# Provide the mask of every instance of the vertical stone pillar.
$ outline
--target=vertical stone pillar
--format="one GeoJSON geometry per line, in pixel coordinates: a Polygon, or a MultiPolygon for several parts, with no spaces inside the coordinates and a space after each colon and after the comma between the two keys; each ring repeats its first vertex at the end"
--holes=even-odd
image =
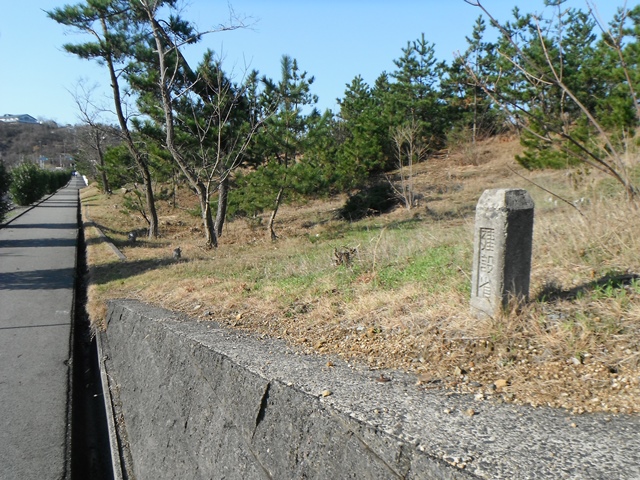
{"type": "Polygon", "coordinates": [[[484,191],[478,202],[476,209],[473,270],[472,275],[471,309],[479,317],[496,315],[503,309],[511,298],[526,300],[529,292],[534,212],[534,203],[527,191],[522,189],[493,189],[484,191]]]}

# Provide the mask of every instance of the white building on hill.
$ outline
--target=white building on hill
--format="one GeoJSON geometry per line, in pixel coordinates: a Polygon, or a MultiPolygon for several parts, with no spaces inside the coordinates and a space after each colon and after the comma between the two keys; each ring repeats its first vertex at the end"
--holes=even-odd
{"type": "Polygon", "coordinates": [[[37,119],[27,114],[16,114],[18,115],[10,114],[7,114],[0,116],[0,122],[11,123],[19,123],[36,124],[40,123],[37,119]]]}

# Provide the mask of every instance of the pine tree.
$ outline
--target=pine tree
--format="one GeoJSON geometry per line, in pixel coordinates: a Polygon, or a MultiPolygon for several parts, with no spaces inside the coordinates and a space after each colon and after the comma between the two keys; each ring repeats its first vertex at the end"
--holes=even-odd
{"type": "Polygon", "coordinates": [[[445,62],[440,62],[436,59],[434,45],[426,41],[423,33],[421,38],[412,42],[408,42],[406,47],[402,49],[403,56],[393,61],[397,68],[390,76],[394,81],[391,85],[389,100],[392,113],[394,126],[400,126],[404,124],[419,125],[419,134],[435,147],[443,144],[450,120],[446,105],[440,99],[439,89],[442,78],[446,70],[445,62]]]}
{"type": "Polygon", "coordinates": [[[47,12],[48,16],[56,22],[92,36],[94,41],[75,44],[64,44],[63,49],[83,59],[96,61],[106,66],[109,74],[115,110],[123,138],[142,176],[146,202],[147,220],[149,224],[149,237],[158,237],[158,222],[151,173],[145,155],[136,143],[130,130],[128,120],[124,112],[124,104],[122,99],[121,74],[130,67],[129,61],[135,47],[141,39],[130,3],[126,0],[88,0],[74,5],[70,5],[47,12]]]}
{"type": "Polygon", "coordinates": [[[340,141],[337,154],[336,168],[337,178],[341,188],[345,189],[359,187],[366,181],[371,174],[383,170],[385,163],[384,144],[389,134],[389,127],[385,124],[382,112],[382,106],[374,96],[373,90],[364,81],[358,74],[347,87],[343,99],[339,99],[339,129],[340,141]]]}
{"type": "MultiPolygon", "coordinates": [[[[245,153],[260,123],[250,123],[244,96],[245,87],[235,85],[225,76],[219,61],[215,60],[213,52],[207,51],[199,67],[193,70],[183,53],[183,47],[199,41],[202,37],[192,23],[182,18],[176,10],[175,1],[160,1],[153,3],[146,0],[141,0],[137,7],[140,20],[150,29],[151,43],[137,52],[138,72],[130,77],[132,85],[139,92],[139,105],[152,121],[146,128],[150,132],[155,131],[162,134],[162,142],[198,197],[207,247],[217,247],[225,216],[230,174],[243,163],[245,153]],[[215,190],[219,192],[217,217],[214,222],[211,206],[211,198],[215,190]],[[163,6],[171,7],[164,11],[163,6]]],[[[233,29],[237,26],[229,26],[222,29],[233,29]]]]}
{"type": "Polygon", "coordinates": [[[461,136],[463,142],[470,142],[475,156],[475,147],[477,140],[497,133],[503,130],[505,121],[499,110],[489,96],[481,86],[481,82],[493,84],[500,74],[495,68],[497,61],[494,44],[484,40],[486,29],[486,23],[481,15],[475,22],[471,36],[466,38],[468,46],[465,52],[455,58],[448,70],[447,78],[443,81],[442,92],[443,97],[448,102],[455,127],[455,135],[461,136]],[[467,67],[472,69],[472,76],[467,71],[467,67]]]}
{"type": "Polygon", "coordinates": [[[272,80],[264,78],[263,81],[265,86],[263,103],[267,105],[276,105],[275,113],[268,118],[263,132],[259,138],[265,170],[271,173],[265,177],[271,180],[271,195],[275,195],[273,202],[273,210],[268,223],[268,231],[271,239],[276,241],[277,237],[274,226],[276,216],[287,191],[296,179],[292,175],[296,162],[303,160],[311,116],[319,115],[315,108],[309,113],[304,113],[304,109],[310,108],[318,102],[317,96],[310,92],[315,77],[308,77],[306,72],[300,70],[296,60],[284,54],[281,60],[281,79],[276,83],[272,80]]]}
{"type": "Polygon", "coordinates": [[[600,69],[594,57],[594,44],[596,37],[593,31],[595,25],[586,13],[573,9],[563,9],[564,0],[547,0],[547,6],[554,7],[555,15],[550,19],[539,18],[532,20],[531,31],[541,32],[536,42],[536,35],[524,49],[525,53],[535,64],[541,78],[528,83],[536,92],[527,108],[535,120],[530,122],[530,128],[523,131],[521,140],[525,148],[523,155],[516,158],[526,168],[539,168],[548,167],[563,168],[580,163],[579,153],[571,140],[567,139],[551,143],[548,138],[549,132],[562,132],[582,142],[588,142],[593,132],[580,108],[557,82],[539,81],[556,76],[571,91],[580,96],[585,107],[591,111],[595,105],[593,96],[604,93],[598,86],[600,69]],[[543,121],[536,121],[537,117],[543,121]]]}
{"type": "MultiPolygon", "coordinates": [[[[482,83],[484,89],[522,131],[521,141],[525,147],[525,153],[517,159],[527,168],[562,167],[573,165],[584,165],[603,171],[621,184],[631,200],[637,198],[638,190],[632,181],[623,155],[625,146],[623,140],[630,137],[638,123],[640,108],[636,99],[637,84],[634,78],[638,67],[637,56],[627,54],[637,41],[638,33],[633,12],[623,7],[609,31],[604,31],[601,42],[596,42],[595,24],[590,15],[575,9],[564,9],[565,0],[546,0],[544,4],[554,10],[552,18],[522,14],[515,8],[513,14],[514,20],[501,25],[492,17],[479,0],[464,0],[481,8],[501,33],[496,47],[499,54],[498,67],[503,74],[497,83],[482,83]]],[[[468,64],[467,71],[473,76],[473,70],[468,64]]]]}

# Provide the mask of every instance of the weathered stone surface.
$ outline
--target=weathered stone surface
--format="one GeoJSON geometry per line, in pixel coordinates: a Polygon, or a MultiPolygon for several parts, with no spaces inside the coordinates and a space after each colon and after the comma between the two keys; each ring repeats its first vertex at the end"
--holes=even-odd
{"type": "Polygon", "coordinates": [[[484,191],[478,202],[476,209],[476,216],[472,278],[471,307],[479,316],[495,316],[511,299],[523,300],[528,297],[530,277],[534,212],[534,203],[526,190],[518,189],[493,189],[484,191]]]}
{"type": "Polygon", "coordinates": [[[376,382],[381,372],[348,365],[332,357],[333,367],[327,367],[327,357],[299,355],[279,341],[259,338],[221,328],[213,323],[196,321],[133,301],[113,301],[109,307],[109,324],[106,336],[109,351],[106,363],[114,391],[119,397],[136,479],[338,479],[355,478],[384,479],[395,478],[418,479],[559,479],[631,479],[640,477],[637,454],[640,450],[639,421],[637,417],[595,415],[572,417],[564,411],[501,405],[464,396],[425,390],[416,385],[415,377],[397,372],[384,372],[391,382],[376,382]],[[333,394],[321,396],[326,389],[333,394]]]}

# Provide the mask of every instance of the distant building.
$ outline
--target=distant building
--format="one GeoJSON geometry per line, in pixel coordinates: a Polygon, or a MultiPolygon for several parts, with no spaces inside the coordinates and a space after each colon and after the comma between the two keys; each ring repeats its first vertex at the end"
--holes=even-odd
{"type": "Polygon", "coordinates": [[[40,124],[37,119],[27,114],[16,114],[18,115],[10,114],[7,114],[0,116],[0,122],[9,123],[17,123],[36,124],[40,124]]]}

